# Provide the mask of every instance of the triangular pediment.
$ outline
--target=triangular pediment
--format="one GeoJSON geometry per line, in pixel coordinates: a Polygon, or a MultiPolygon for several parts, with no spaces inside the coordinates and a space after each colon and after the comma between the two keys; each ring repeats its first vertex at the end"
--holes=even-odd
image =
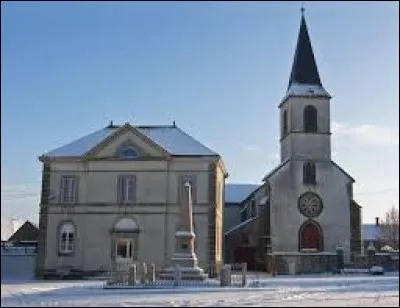
{"type": "Polygon", "coordinates": [[[136,128],[128,123],[127,123],[117,129],[114,133],[95,146],[84,155],[86,159],[98,159],[105,158],[109,159],[116,158],[114,159],[123,158],[120,153],[125,149],[131,149],[138,154],[135,158],[152,157],[159,157],[157,158],[168,157],[170,154],[166,150],[143,134],[136,128]]]}

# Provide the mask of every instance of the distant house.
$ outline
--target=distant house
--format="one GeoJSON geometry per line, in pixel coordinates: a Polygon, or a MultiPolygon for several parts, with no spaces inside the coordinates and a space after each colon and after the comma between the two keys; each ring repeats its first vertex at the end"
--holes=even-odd
{"type": "Polygon", "coordinates": [[[1,240],[2,246],[9,242],[10,237],[24,224],[25,220],[13,219],[8,219],[2,218],[1,221],[1,240]]]}
{"type": "Polygon", "coordinates": [[[13,243],[14,246],[37,246],[38,234],[39,229],[38,228],[35,224],[27,220],[27,221],[14,232],[8,240],[9,242],[13,243]]]}
{"type": "Polygon", "coordinates": [[[1,238],[2,246],[8,245],[17,246],[37,246],[38,227],[33,223],[27,220],[26,221],[22,220],[10,219],[2,219],[1,224],[1,238]]]}
{"type": "Polygon", "coordinates": [[[376,250],[379,251],[385,245],[385,241],[381,238],[382,227],[379,223],[379,219],[377,216],[375,219],[375,224],[363,224],[362,227],[362,236],[364,251],[367,251],[369,245],[372,243],[376,250]]]}

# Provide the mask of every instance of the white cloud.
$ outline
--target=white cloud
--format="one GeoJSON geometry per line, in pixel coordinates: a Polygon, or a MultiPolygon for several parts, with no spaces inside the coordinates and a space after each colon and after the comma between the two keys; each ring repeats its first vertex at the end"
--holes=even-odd
{"type": "Polygon", "coordinates": [[[387,127],[368,124],[356,124],[333,122],[332,125],[332,133],[333,143],[340,147],[384,147],[399,146],[399,129],[394,127],[387,127]]]}

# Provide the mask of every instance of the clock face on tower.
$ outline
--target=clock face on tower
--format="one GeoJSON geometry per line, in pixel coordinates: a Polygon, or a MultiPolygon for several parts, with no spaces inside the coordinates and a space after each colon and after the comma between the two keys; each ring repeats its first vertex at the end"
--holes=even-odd
{"type": "Polygon", "coordinates": [[[300,213],[309,218],[313,218],[318,216],[321,214],[323,207],[322,201],[320,197],[315,193],[311,192],[307,192],[302,195],[299,198],[298,204],[300,213]]]}

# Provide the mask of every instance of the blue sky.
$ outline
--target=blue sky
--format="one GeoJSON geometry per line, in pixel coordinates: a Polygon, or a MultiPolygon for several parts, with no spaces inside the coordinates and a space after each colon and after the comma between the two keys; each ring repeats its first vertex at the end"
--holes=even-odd
{"type": "MultiPolygon", "coordinates": [[[[41,179],[41,165],[37,158],[41,154],[105,126],[112,120],[117,124],[128,122],[135,125],[170,124],[174,119],[180,127],[223,156],[230,175],[229,182],[242,183],[259,183],[264,175],[279,163],[279,146],[278,107],[287,87],[300,21],[300,2],[1,2],[1,181],[2,217],[37,219],[41,179]]],[[[363,207],[363,222],[372,222],[375,216],[382,216],[391,205],[398,206],[399,190],[399,3],[381,2],[311,2],[305,4],[307,24],[323,85],[333,97],[331,103],[333,159],[357,180],[354,187],[355,198],[363,207]]]]}

